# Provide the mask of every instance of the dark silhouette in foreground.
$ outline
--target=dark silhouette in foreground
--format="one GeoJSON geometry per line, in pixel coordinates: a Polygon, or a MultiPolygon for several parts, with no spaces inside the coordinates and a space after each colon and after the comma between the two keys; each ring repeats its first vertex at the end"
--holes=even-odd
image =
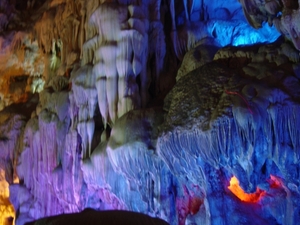
{"type": "Polygon", "coordinates": [[[92,209],[86,209],[80,213],[69,214],[65,214],[43,218],[36,221],[30,222],[24,225],[68,225],[66,224],[75,225],[170,225],[163,220],[158,218],[154,218],[144,214],[134,212],[113,210],[109,211],[96,211],[92,209]]]}

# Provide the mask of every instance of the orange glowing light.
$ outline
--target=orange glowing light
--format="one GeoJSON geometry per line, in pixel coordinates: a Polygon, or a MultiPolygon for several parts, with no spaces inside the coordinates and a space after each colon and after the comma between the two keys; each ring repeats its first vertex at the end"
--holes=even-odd
{"type": "Polygon", "coordinates": [[[9,189],[8,184],[5,179],[5,174],[4,170],[0,170],[0,224],[7,225],[15,224],[14,223],[13,218],[15,218],[15,212],[14,208],[10,202],[9,199],[9,189]]]}
{"type": "Polygon", "coordinates": [[[233,176],[230,181],[230,185],[228,187],[229,190],[237,197],[242,201],[252,203],[256,203],[264,196],[266,192],[258,188],[257,188],[255,193],[247,193],[239,186],[239,182],[237,178],[234,176],[233,176]]]}

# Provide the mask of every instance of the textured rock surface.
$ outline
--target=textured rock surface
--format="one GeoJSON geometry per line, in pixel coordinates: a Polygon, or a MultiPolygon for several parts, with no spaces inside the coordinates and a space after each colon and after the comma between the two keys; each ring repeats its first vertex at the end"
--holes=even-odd
{"type": "Polygon", "coordinates": [[[297,34],[298,6],[288,1],[270,1],[262,3],[254,1],[218,1],[113,1],[53,0],[16,2],[1,1],[0,6],[0,165],[10,186],[10,199],[17,213],[16,224],[22,224],[47,216],[79,212],[89,207],[99,211],[115,209],[139,212],[163,219],[173,225],[194,224],[294,224],[299,220],[299,193],[300,77],[299,54],[296,35],[291,38],[293,28],[297,34]],[[281,30],[293,42],[280,38],[274,27],[269,27],[262,21],[280,21],[281,30]],[[248,25],[246,19],[254,27],[263,26],[256,31],[248,25]],[[262,17],[252,11],[258,7],[262,17]]]}
{"type": "MultiPolygon", "coordinates": [[[[227,49],[231,53],[231,57],[209,63],[180,79],[167,97],[165,107],[167,114],[165,121],[162,127],[162,134],[158,139],[158,153],[173,173],[180,177],[187,177],[191,183],[199,185],[202,189],[204,198],[209,203],[205,206],[207,216],[212,217],[212,224],[218,224],[220,219],[226,224],[240,224],[243,220],[248,224],[271,224],[275,221],[281,224],[294,224],[298,209],[298,188],[293,191],[286,187],[298,187],[298,182],[292,168],[298,168],[299,151],[299,116],[299,98],[297,92],[288,91],[281,83],[285,80],[294,80],[297,87],[300,81],[291,72],[291,68],[275,67],[280,74],[276,76],[271,65],[273,61],[255,64],[257,69],[264,67],[263,78],[259,72],[254,75],[247,70],[248,66],[253,64],[251,59],[248,61],[241,57],[232,58],[235,51],[239,49],[227,49]],[[241,187],[247,192],[255,192],[257,186],[267,193],[258,204],[261,208],[254,211],[256,215],[244,211],[251,211],[251,205],[247,205],[240,211],[235,211],[236,203],[230,196],[226,187],[229,179],[234,175],[239,179],[241,187]],[[286,196],[293,196],[291,200],[286,200],[274,198],[273,193],[282,192],[286,196]],[[279,185],[275,186],[270,180],[270,175],[283,178],[279,185]],[[282,214],[277,214],[279,207],[282,214]],[[253,220],[253,215],[258,220],[253,220]]],[[[252,52],[254,56],[262,51],[266,47],[262,47],[252,52]]]]}
{"type": "Polygon", "coordinates": [[[260,1],[256,0],[250,1],[240,0],[241,4],[243,5],[243,9],[245,16],[250,24],[254,27],[257,28],[261,27],[263,23],[267,21],[270,24],[274,24],[279,31],[292,41],[295,47],[300,51],[300,44],[299,40],[300,28],[298,23],[300,14],[299,7],[299,1],[289,0],[284,0],[282,1],[278,0],[264,1],[260,1]]]}

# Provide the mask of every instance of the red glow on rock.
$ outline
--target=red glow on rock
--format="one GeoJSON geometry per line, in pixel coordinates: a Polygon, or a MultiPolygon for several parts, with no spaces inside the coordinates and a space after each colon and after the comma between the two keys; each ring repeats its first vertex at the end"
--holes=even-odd
{"type": "Polygon", "coordinates": [[[197,197],[193,197],[192,199],[191,197],[189,204],[189,208],[191,215],[192,215],[196,214],[199,210],[201,205],[202,205],[203,201],[201,198],[197,197]]]}
{"type": "Polygon", "coordinates": [[[268,181],[270,185],[271,188],[279,188],[283,187],[282,181],[277,177],[272,175],[270,175],[270,179],[268,181]]]}
{"type": "Polygon", "coordinates": [[[225,90],[225,93],[229,95],[229,94],[233,95],[237,95],[238,96],[244,101],[247,106],[248,109],[251,114],[253,114],[253,113],[248,102],[242,95],[237,92],[236,92],[225,90]]]}
{"type": "Polygon", "coordinates": [[[252,203],[256,203],[264,196],[266,192],[258,188],[257,188],[255,193],[247,193],[240,187],[238,179],[234,176],[233,176],[230,181],[230,186],[228,186],[228,189],[237,197],[242,201],[252,203]]]}

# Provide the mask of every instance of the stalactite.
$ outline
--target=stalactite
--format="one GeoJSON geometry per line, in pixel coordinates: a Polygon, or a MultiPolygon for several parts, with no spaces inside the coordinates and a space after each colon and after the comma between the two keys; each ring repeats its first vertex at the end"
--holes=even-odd
{"type": "Polygon", "coordinates": [[[190,18],[193,12],[194,12],[195,4],[195,0],[188,0],[188,4],[189,14],[190,18]]]}
{"type": "MultiPolygon", "coordinates": [[[[90,17],[90,24],[97,29],[98,34],[85,44],[86,53],[83,53],[83,58],[86,58],[85,62],[91,61],[91,49],[94,53],[94,73],[97,78],[97,87],[100,111],[104,120],[104,124],[109,123],[113,124],[118,118],[131,109],[140,107],[140,99],[139,95],[143,96],[142,105],[145,106],[148,101],[148,91],[150,78],[147,71],[148,47],[149,18],[147,12],[145,15],[145,4],[124,6],[117,5],[113,3],[105,3],[100,5],[90,17]],[[140,89],[138,92],[136,81],[138,75],[141,79],[141,84],[140,89]],[[107,90],[105,94],[103,90],[107,90]],[[102,88],[105,84],[105,89],[102,88]]],[[[157,18],[157,14],[153,14],[153,18],[157,18]]],[[[160,59],[165,55],[162,53],[160,59]]],[[[157,65],[159,68],[161,65],[157,65]]]]}
{"type": "Polygon", "coordinates": [[[84,26],[85,28],[86,14],[86,10],[84,5],[82,5],[80,9],[80,17],[81,17],[79,36],[79,43],[78,41],[79,46],[81,46],[80,58],[82,59],[83,57],[83,46],[85,42],[85,31],[84,26]]]}
{"type": "Polygon", "coordinates": [[[77,126],[77,130],[80,136],[81,136],[81,140],[82,140],[81,146],[83,150],[84,151],[80,154],[82,154],[83,158],[84,159],[88,158],[89,154],[88,156],[88,142],[87,131],[86,127],[87,129],[86,123],[84,120],[83,122],[79,122],[77,126]]]}
{"type": "Polygon", "coordinates": [[[189,21],[189,13],[188,4],[188,0],[183,0],[184,9],[185,13],[185,17],[186,21],[189,21]]]}
{"type": "Polygon", "coordinates": [[[73,102],[73,95],[74,97],[74,101],[78,110],[78,123],[77,128],[82,140],[82,154],[84,158],[88,158],[92,150],[91,147],[95,128],[94,119],[93,119],[96,107],[98,104],[98,99],[96,87],[96,78],[94,75],[94,71],[92,66],[87,65],[82,67],[76,71],[72,72],[71,78],[72,80],[72,88],[73,94],[71,99],[73,102]]]}
{"type": "Polygon", "coordinates": [[[169,0],[170,9],[172,21],[172,31],[175,31],[176,30],[176,26],[175,17],[176,17],[175,6],[174,0],[169,0]]]}

